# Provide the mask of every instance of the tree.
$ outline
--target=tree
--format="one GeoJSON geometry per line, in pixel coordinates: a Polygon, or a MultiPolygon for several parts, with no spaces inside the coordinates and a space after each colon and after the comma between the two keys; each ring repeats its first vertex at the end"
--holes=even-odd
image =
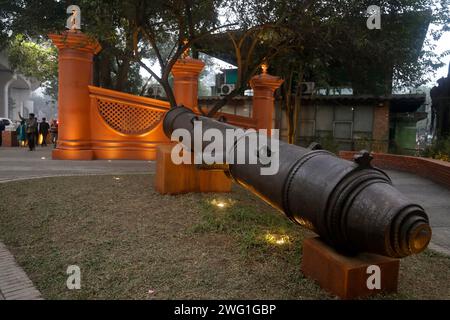
{"type": "MultiPolygon", "coordinates": [[[[448,27],[449,9],[447,0],[343,0],[333,1],[293,0],[151,0],[80,0],[84,22],[83,29],[98,39],[104,49],[95,62],[96,84],[109,88],[136,93],[142,92],[142,83],[136,65],[146,69],[163,87],[172,106],[177,105],[169,82],[172,66],[190,46],[196,58],[199,51],[212,51],[228,42],[224,50],[230,52],[239,70],[238,84],[235,91],[218,103],[207,115],[212,116],[233,97],[243,93],[248,87],[248,81],[258,70],[263,61],[269,62],[272,72],[286,79],[283,95],[288,100],[292,100],[292,86],[303,80],[314,81],[325,86],[332,86],[347,83],[353,87],[355,93],[392,93],[392,86],[409,86],[423,83],[428,72],[442,65],[439,56],[434,55],[427,41],[425,49],[421,47],[424,38],[414,36],[418,34],[425,36],[426,30],[420,28],[430,22],[441,27],[432,34],[436,39],[448,27]],[[371,5],[380,5],[383,15],[382,30],[370,30],[366,29],[367,9],[371,5]],[[160,64],[161,73],[154,72],[150,65],[160,64]],[[221,22],[218,8],[225,13],[226,22],[221,22]],[[138,81],[128,81],[131,75],[138,81]]],[[[41,0],[1,1],[0,23],[3,28],[0,34],[4,39],[20,34],[39,42],[46,38],[47,33],[63,30],[66,18],[65,9],[73,1],[41,0]]],[[[293,108],[286,106],[292,127],[291,134],[295,134],[296,119],[300,105],[293,108]]]]}
{"type": "Polygon", "coordinates": [[[438,86],[433,87],[430,93],[432,100],[432,124],[431,131],[435,133],[434,136],[437,141],[443,141],[450,138],[450,64],[447,78],[442,78],[438,80],[438,86]]]}
{"type": "Polygon", "coordinates": [[[135,61],[151,75],[164,89],[172,107],[177,105],[169,80],[172,68],[177,61],[190,47],[194,47],[194,56],[197,56],[196,43],[202,38],[218,30],[227,28],[233,24],[219,25],[217,9],[222,1],[216,0],[162,0],[152,1],[152,6],[149,6],[147,1],[141,0],[127,0],[125,5],[127,9],[124,13],[129,22],[133,35],[135,61]],[[161,76],[152,70],[150,66],[144,62],[143,56],[148,49],[153,53],[161,69],[161,76]]]}
{"type": "Polygon", "coordinates": [[[418,86],[427,81],[427,75],[442,66],[441,57],[433,53],[433,48],[427,39],[422,47],[427,31],[429,22],[441,27],[431,35],[436,39],[448,28],[449,10],[448,1],[423,0],[381,1],[366,0],[360,1],[349,0],[329,1],[255,1],[244,1],[233,0],[236,10],[232,12],[241,22],[241,30],[248,30],[263,23],[278,21],[281,28],[291,31],[282,35],[292,40],[285,40],[289,45],[281,53],[272,58],[272,71],[286,79],[282,89],[289,126],[289,141],[294,143],[301,100],[301,92],[296,92],[296,84],[302,81],[313,81],[322,87],[343,86],[352,87],[354,94],[364,94],[391,95],[393,87],[418,86]],[[367,9],[371,5],[381,6],[382,20],[382,30],[370,30],[366,27],[367,9]]]}
{"type": "MultiPolygon", "coordinates": [[[[76,2],[82,9],[82,27],[84,31],[97,39],[100,43],[103,49],[99,55],[95,58],[94,81],[96,85],[111,89],[133,93],[137,93],[141,90],[140,86],[142,79],[133,62],[133,48],[132,39],[128,26],[128,21],[122,17],[123,3],[117,0],[108,1],[100,0],[81,0],[76,2]],[[129,77],[135,80],[129,82],[129,77]]],[[[1,1],[1,16],[2,29],[0,33],[0,38],[6,40],[2,43],[4,47],[13,42],[16,36],[22,36],[26,41],[46,46],[48,42],[47,34],[65,31],[65,23],[67,18],[66,9],[73,1],[42,0],[41,1],[25,0],[23,1],[1,1]]]]}
{"type": "MultiPolygon", "coordinates": [[[[226,27],[219,24],[217,9],[223,1],[219,0],[107,0],[81,0],[76,3],[82,8],[83,30],[98,39],[103,49],[96,59],[95,68],[96,72],[95,79],[98,84],[105,87],[123,91],[141,92],[143,88],[131,88],[128,79],[136,63],[148,71],[157,82],[163,87],[172,106],[177,105],[169,80],[171,70],[174,64],[189,47],[194,47],[194,56],[198,55],[195,49],[196,42],[206,35],[226,27]],[[161,68],[161,74],[153,71],[151,67],[156,61],[161,68]]],[[[44,38],[48,32],[63,31],[66,17],[65,10],[73,1],[42,0],[38,2],[31,0],[15,1],[6,7],[7,15],[10,21],[4,30],[3,35],[10,33],[14,34],[21,33],[32,39],[44,38]]]]}
{"type": "Polygon", "coordinates": [[[225,4],[227,8],[227,19],[237,24],[237,30],[229,31],[221,35],[213,35],[209,37],[209,41],[204,41],[201,50],[208,53],[221,55],[220,51],[232,52],[227,61],[236,64],[238,71],[237,83],[234,90],[217,102],[207,115],[212,117],[224,106],[235,97],[243,94],[249,87],[249,82],[252,77],[257,74],[263,64],[271,64],[271,61],[282,55],[286,55],[292,48],[296,47],[296,38],[294,29],[290,28],[287,22],[294,16],[293,11],[304,12],[312,1],[285,1],[263,0],[257,1],[235,0],[228,0],[225,4]],[[228,40],[228,45],[224,43],[228,40]]]}
{"type": "Polygon", "coordinates": [[[35,79],[40,82],[45,89],[45,93],[56,100],[58,92],[58,68],[57,51],[49,42],[38,44],[34,42],[28,41],[21,35],[17,35],[9,44],[8,49],[9,60],[11,67],[17,70],[24,75],[35,79]]]}

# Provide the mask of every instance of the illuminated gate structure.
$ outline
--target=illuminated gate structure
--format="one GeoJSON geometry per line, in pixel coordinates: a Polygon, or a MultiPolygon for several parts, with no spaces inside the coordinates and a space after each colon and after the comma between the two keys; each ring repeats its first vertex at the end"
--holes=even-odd
{"type": "Polygon", "coordinates": [[[136,96],[115,91],[89,86],[90,98],[91,146],[94,153],[94,157],[98,159],[154,159],[155,155],[156,146],[161,143],[167,143],[167,139],[162,130],[162,120],[166,111],[168,110],[170,106],[168,102],[136,96]]]}
{"type": "MultiPolygon", "coordinates": [[[[170,143],[163,133],[162,122],[165,113],[170,107],[169,102],[124,93],[93,86],[93,57],[102,50],[97,41],[77,30],[73,29],[60,34],[48,35],[59,50],[59,96],[58,100],[59,110],[59,135],[57,147],[52,154],[53,159],[70,160],[119,159],[152,160],[156,158],[157,145],[170,143]]],[[[249,118],[230,115],[226,115],[227,121],[243,127],[259,129],[271,129],[274,109],[273,92],[283,83],[280,79],[264,73],[251,79],[251,85],[254,91],[253,104],[253,115],[249,118]]],[[[172,70],[174,81],[174,93],[178,104],[188,107],[198,113],[198,77],[204,66],[204,62],[191,58],[178,60],[172,70]]]]}

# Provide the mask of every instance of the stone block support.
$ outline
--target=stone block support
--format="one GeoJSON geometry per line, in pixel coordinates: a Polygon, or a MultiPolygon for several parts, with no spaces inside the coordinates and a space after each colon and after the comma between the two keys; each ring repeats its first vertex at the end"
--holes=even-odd
{"type": "Polygon", "coordinates": [[[302,271],[306,276],[318,282],[321,287],[331,293],[343,299],[352,299],[376,295],[382,293],[392,293],[397,291],[399,274],[399,260],[377,255],[364,253],[353,257],[344,256],[323,242],[318,238],[310,238],[305,240],[303,244],[302,271]]]}
{"type": "Polygon", "coordinates": [[[175,165],[171,160],[171,152],[175,144],[168,144],[157,146],[157,160],[155,183],[155,190],[161,194],[175,195],[193,192],[204,193],[222,193],[231,192],[232,180],[228,178],[223,171],[210,171],[200,170],[191,164],[187,164],[175,165]]]}

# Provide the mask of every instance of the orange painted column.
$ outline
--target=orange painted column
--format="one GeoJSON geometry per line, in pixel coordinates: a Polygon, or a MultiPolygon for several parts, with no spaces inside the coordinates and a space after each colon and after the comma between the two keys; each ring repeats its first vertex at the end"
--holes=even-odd
{"type": "Polygon", "coordinates": [[[173,88],[175,97],[178,105],[183,105],[191,109],[195,112],[198,112],[198,82],[200,74],[204,67],[205,63],[199,60],[187,57],[187,58],[178,60],[172,68],[172,72],[174,80],[173,88]]]}
{"type": "Polygon", "coordinates": [[[57,148],[53,151],[52,158],[60,160],[90,160],[94,159],[94,153],[91,148],[90,107],[90,99],[88,86],[93,84],[93,57],[102,49],[97,41],[78,31],[67,31],[62,34],[54,34],[48,35],[59,51],[59,80],[58,103],[58,119],[59,123],[58,142],[57,148]]]}
{"type": "MultiPolygon", "coordinates": [[[[223,171],[210,171],[198,170],[194,164],[187,164],[175,165],[171,159],[171,152],[174,144],[169,145],[160,145],[157,149],[157,159],[155,181],[155,187],[156,191],[162,194],[180,194],[192,192],[200,193],[215,192],[231,192],[232,181],[226,175],[223,171]]],[[[178,105],[182,105],[193,110],[194,112],[198,112],[198,82],[199,76],[205,65],[202,61],[190,58],[185,58],[177,61],[172,70],[174,81],[174,94],[178,105]]]]}
{"type": "Polygon", "coordinates": [[[250,80],[250,84],[253,90],[253,119],[255,119],[257,123],[256,129],[268,129],[269,136],[271,133],[271,129],[273,129],[274,106],[274,94],[275,90],[279,88],[284,81],[278,77],[272,76],[263,71],[263,73],[259,75],[255,76],[250,80]]]}

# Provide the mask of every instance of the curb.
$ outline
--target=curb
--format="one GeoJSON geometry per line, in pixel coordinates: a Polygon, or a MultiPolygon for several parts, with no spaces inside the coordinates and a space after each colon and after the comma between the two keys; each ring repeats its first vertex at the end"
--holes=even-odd
{"type": "Polygon", "coordinates": [[[21,267],[17,263],[12,255],[3,243],[0,241],[0,300],[43,300],[41,293],[37,290],[32,282],[21,267]]]}

